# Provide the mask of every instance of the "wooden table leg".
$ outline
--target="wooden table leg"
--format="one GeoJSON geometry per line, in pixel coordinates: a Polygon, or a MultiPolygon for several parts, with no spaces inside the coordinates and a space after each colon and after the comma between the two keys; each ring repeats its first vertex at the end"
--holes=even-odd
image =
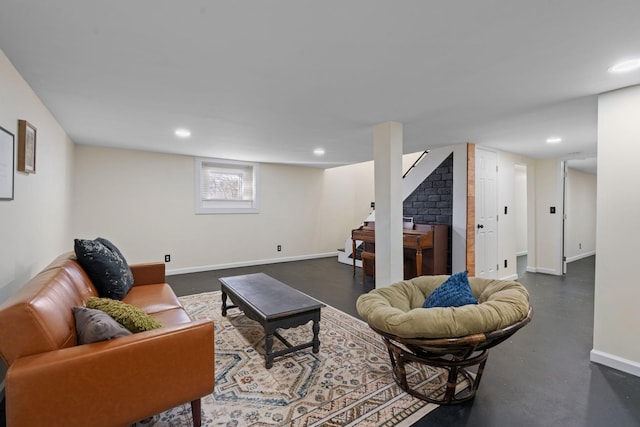
{"type": "Polygon", "coordinates": [[[353,277],[357,276],[356,275],[356,241],[352,239],[352,251],[353,269],[353,277]]]}
{"type": "Polygon", "coordinates": [[[416,253],[416,273],[417,277],[422,276],[422,259],[423,257],[421,248],[417,248],[416,253]]]}
{"type": "Polygon", "coordinates": [[[272,348],[273,346],[273,331],[268,331],[265,337],[265,354],[266,360],[265,365],[266,369],[270,369],[273,365],[274,357],[272,348]]]}
{"type": "Polygon", "coordinates": [[[319,337],[319,329],[320,331],[319,319],[314,319],[312,328],[313,332],[313,353],[318,353],[319,351],[320,342],[319,337]]]}
{"type": "Polygon", "coordinates": [[[227,315],[227,296],[225,292],[223,290],[222,295],[222,315],[223,317],[227,315]]]}

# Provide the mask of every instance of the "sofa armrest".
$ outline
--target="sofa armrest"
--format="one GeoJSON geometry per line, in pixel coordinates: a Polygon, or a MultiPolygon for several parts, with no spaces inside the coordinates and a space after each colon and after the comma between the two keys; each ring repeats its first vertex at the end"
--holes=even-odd
{"type": "Polygon", "coordinates": [[[134,286],[141,285],[157,284],[166,282],[165,269],[165,264],[160,262],[155,262],[153,263],[148,263],[134,264],[129,266],[133,274],[134,280],[134,286]]]}
{"type": "Polygon", "coordinates": [[[144,332],[106,341],[72,347],[17,359],[9,369],[6,378],[6,410],[7,424],[14,427],[39,425],[92,426],[126,425],[211,393],[214,388],[214,326],[211,320],[201,320],[185,324],[144,332]]]}

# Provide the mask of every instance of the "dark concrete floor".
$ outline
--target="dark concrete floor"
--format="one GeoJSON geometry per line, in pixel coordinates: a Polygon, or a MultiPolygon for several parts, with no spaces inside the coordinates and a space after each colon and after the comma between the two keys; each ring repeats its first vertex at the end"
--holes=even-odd
{"type": "MultiPolygon", "coordinates": [[[[532,322],[519,331],[510,339],[491,350],[483,378],[475,399],[463,405],[441,407],[417,422],[414,426],[516,426],[520,427],[541,426],[584,427],[589,426],[640,427],[640,378],[589,362],[589,353],[592,348],[594,280],[595,256],[570,263],[567,276],[555,276],[525,272],[527,257],[519,257],[518,262],[519,281],[529,290],[534,313],[532,322]]],[[[359,268],[354,279],[351,267],[337,262],[334,257],[311,260],[170,276],[166,279],[179,296],[221,289],[217,278],[234,275],[263,272],[357,318],[355,302],[359,295],[372,289],[374,285],[370,277],[363,286],[359,268]]],[[[4,401],[0,411],[0,427],[4,427],[4,401]]]]}
{"type": "MultiPolygon", "coordinates": [[[[519,426],[561,426],[565,427],[604,426],[626,427],[640,426],[640,378],[589,362],[589,353],[592,347],[595,256],[569,263],[567,276],[526,273],[526,257],[518,257],[518,279],[529,291],[534,312],[533,321],[508,340],[491,350],[482,381],[475,399],[467,404],[439,408],[419,421],[414,426],[519,426]]],[[[179,295],[183,295],[219,289],[218,277],[262,271],[332,306],[357,317],[355,302],[359,295],[372,289],[374,285],[371,278],[362,286],[360,268],[354,279],[351,267],[337,262],[334,257],[313,260],[198,273],[168,277],[168,281],[179,295]]]]}
{"type": "Polygon", "coordinates": [[[442,407],[418,422],[415,426],[561,426],[565,427],[604,426],[626,427],[640,426],[640,378],[590,362],[588,353],[592,350],[595,256],[569,263],[567,276],[526,273],[526,256],[517,261],[519,280],[529,291],[534,313],[532,322],[514,335],[511,339],[492,349],[476,399],[468,404],[451,407],[442,407]]]}
{"type": "Polygon", "coordinates": [[[272,264],[170,276],[167,276],[167,281],[178,296],[187,295],[221,289],[218,279],[222,277],[263,272],[303,292],[355,317],[359,317],[355,307],[355,302],[359,295],[374,289],[374,283],[370,276],[363,286],[359,267],[354,279],[352,267],[338,262],[336,257],[272,264]]]}

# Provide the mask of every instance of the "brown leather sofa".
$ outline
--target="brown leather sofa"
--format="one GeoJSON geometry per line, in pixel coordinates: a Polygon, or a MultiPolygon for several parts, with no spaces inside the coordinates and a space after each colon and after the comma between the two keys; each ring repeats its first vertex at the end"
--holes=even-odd
{"type": "Polygon", "coordinates": [[[162,328],[89,344],[78,345],[72,307],[83,305],[87,298],[98,295],[96,289],[72,253],[60,256],[0,306],[0,355],[8,367],[5,383],[7,427],[30,426],[125,426],[190,401],[195,425],[200,425],[200,398],[213,392],[214,385],[214,327],[212,321],[192,321],[165,280],[165,267],[163,263],[130,265],[134,278],[134,286],[122,301],[141,308],[161,323],[162,328]]]}

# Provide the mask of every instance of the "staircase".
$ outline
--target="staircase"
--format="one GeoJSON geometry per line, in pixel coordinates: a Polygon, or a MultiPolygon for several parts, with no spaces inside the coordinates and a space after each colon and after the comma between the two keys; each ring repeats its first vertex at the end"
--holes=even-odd
{"type": "MultiPolygon", "coordinates": [[[[407,170],[403,176],[403,201],[407,199],[440,165],[454,150],[450,147],[443,147],[423,152],[419,157],[407,170]]],[[[345,241],[344,248],[338,248],[338,261],[345,264],[353,265],[352,248],[352,241],[350,235],[345,241]]],[[[356,240],[356,266],[362,268],[362,263],[360,256],[362,242],[356,240]]],[[[365,221],[375,221],[375,210],[373,210],[365,220],[359,225],[363,225],[365,221]]],[[[413,221],[413,218],[407,218],[406,221],[413,221]]]]}

